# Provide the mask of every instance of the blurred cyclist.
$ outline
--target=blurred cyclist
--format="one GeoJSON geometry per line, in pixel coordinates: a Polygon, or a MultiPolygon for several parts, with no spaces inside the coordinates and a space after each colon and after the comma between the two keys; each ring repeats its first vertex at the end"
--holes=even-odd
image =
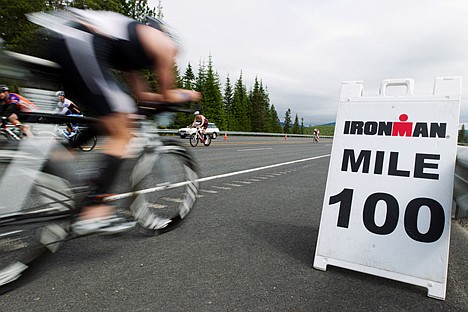
{"type": "MultiPolygon", "coordinates": [[[[65,97],[65,92],[63,91],[57,91],[56,94],[59,100],[55,109],[55,113],[62,114],[69,116],[82,116],[81,109],[80,111],[79,107],[70,100],[65,97]]],[[[76,132],[77,124],[68,123],[67,125],[67,129],[65,133],[66,136],[70,138],[76,134],[76,132]]]]}
{"type": "MultiPolygon", "coordinates": [[[[201,96],[198,92],[174,88],[176,81],[174,66],[175,58],[178,48],[162,22],[153,18],[147,18],[146,23],[141,23],[123,15],[112,12],[72,9],[68,11],[58,11],[50,13],[40,12],[31,14],[27,17],[33,22],[50,30],[55,37],[50,46],[52,60],[60,64],[63,70],[63,81],[66,91],[72,98],[86,106],[98,116],[101,129],[110,136],[104,147],[105,164],[101,170],[100,177],[96,183],[96,198],[109,193],[113,182],[117,174],[125,148],[131,137],[129,115],[137,111],[134,98],[121,89],[120,82],[114,76],[112,70],[119,70],[125,73],[125,78],[128,85],[137,101],[179,103],[199,100],[201,96]],[[152,92],[140,71],[142,69],[151,69],[158,79],[159,93],[152,92]]],[[[113,208],[96,201],[96,205],[83,208],[80,218],[72,227],[77,234],[84,234],[95,232],[116,232],[134,225],[124,223],[113,215],[113,208]]]]}
{"type": "Polygon", "coordinates": [[[314,139],[314,141],[318,141],[316,142],[320,141],[320,137],[319,136],[320,132],[319,130],[315,128],[313,133],[314,139]]]}
{"type": "Polygon", "coordinates": [[[194,127],[197,123],[198,122],[197,128],[202,129],[202,134],[205,135],[206,130],[208,126],[208,120],[205,116],[201,115],[199,111],[197,111],[193,114],[195,115],[194,120],[191,126],[192,127],[194,127]]]}
{"type": "Polygon", "coordinates": [[[29,126],[21,124],[17,114],[20,112],[32,112],[38,110],[37,106],[27,99],[20,95],[15,93],[10,93],[8,86],[4,85],[0,85],[0,99],[1,103],[0,112],[0,116],[6,116],[9,122],[18,127],[22,132],[22,133],[28,137],[32,137],[32,134],[30,130],[29,126]]]}

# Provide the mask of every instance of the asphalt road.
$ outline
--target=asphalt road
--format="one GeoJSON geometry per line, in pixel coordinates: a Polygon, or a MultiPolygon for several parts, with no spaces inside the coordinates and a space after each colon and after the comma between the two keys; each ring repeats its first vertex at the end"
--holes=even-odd
{"type": "Polygon", "coordinates": [[[39,267],[21,283],[20,287],[0,297],[0,311],[468,311],[468,283],[467,262],[468,231],[453,220],[452,229],[446,301],[428,298],[424,288],[331,266],[324,272],[312,268],[327,175],[331,142],[325,140],[316,145],[305,139],[264,138],[220,137],[209,147],[190,148],[200,164],[203,181],[195,209],[183,226],[173,231],[157,237],[144,237],[134,231],[115,238],[94,236],[68,242],[55,256],[44,259],[39,267]]]}

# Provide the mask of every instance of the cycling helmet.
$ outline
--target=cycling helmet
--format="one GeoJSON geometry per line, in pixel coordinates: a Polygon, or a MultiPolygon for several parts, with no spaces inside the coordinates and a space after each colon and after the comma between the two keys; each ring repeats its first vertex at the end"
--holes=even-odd
{"type": "Polygon", "coordinates": [[[147,16],[143,19],[143,23],[162,32],[167,36],[179,47],[180,47],[180,41],[179,36],[175,34],[175,30],[160,19],[151,16],[147,16]]]}
{"type": "Polygon", "coordinates": [[[54,94],[58,97],[59,96],[65,96],[65,92],[63,91],[58,91],[54,94]]]}
{"type": "Polygon", "coordinates": [[[10,91],[9,90],[9,89],[7,85],[1,85],[0,88],[0,92],[10,91]]]}
{"type": "Polygon", "coordinates": [[[199,115],[201,113],[199,111],[195,111],[194,114],[195,115],[199,115]]]}

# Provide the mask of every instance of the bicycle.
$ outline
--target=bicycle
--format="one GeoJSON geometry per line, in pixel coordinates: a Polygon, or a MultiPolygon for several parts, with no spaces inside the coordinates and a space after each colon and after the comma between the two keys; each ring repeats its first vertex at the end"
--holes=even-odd
{"type": "Polygon", "coordinates": [[[77,142],[80,142],[81,138],[86,127],[80,126],[76,126],[71,134],[71,135],[66,133],[66,130],[57,125],[54,129],[55,136],[58,140],[64,138],[68,143],[74,146],[78,145],[78,148],[82,151],[90,151],[94,149],[97,143],[97,136],[93,135],[87,140],[81,143],[77,144],[77,142]]]}
{"type": "Polygon", "coordinates": [[[8,123],[8,121],[7,117],[3,116],[1,117],[0,136],[0,146],[4,146],[7,143],[13,141],[19,141],[23,138],[23,134],[20,129],[16,126],[8,123]]]}
{"type": "Polygon", "coordinates": [[[200,130],[201,129],[197,127],[196,130],[196,132],[190,136],[190,144],[192,147],[196,147],[200,141],[201,142],[205,145],[203,146],[209,146],[211,143],[211,138],[209,135],[205,134],[202,135],[200,130]]]}
{"type": "Polygon", "coordinates": [[[314,133],[313,136],[313,143],[318,143],[320,140],[319,135],[316,133],[314,133]]]}
{"type": "MultiPolygon", "coordinates": [[[[58,164],[55,160],[51,160],[53,155],[67,150],[49,136],[21,142],[18,152],[5,171],[0,181],[0,196],[10,190],[5,189],[12,177],[21,178],[23,174],[29,178],[30,185],[21,185],[30,190],[20,196],[23,202],[10,205],[1,196],[0,211],[0,293],[8,291],[15,287],[15,282],[33,262],[46,252],[55,253],[65,241],[81,237],[70,232],[70,225],[77,216],[82,208],[90,203],[89,195],[91,191],[86,175],[86,170],[75,172],[67,166],[58,164]]],[[[138,119],[131,150],[139,156],[127,160],[132,171],[130,175],[130,192],[104,197],[102,201],[107,202],[125,199],[130,201],[128,208],[119,210],[126,218],[135,222],[135,228],[146,235],[158,235],[172,230],[179,226],[191,211],[195,203],[199,185],[198,180],[198,167],[195,160],[187,149],[173,140],[167,140],[151,130],[152,124],[145,116],[167,111],[182,111],[179,106],[154,105],[140,112],[145,115],[138,119]],[[166,198],[179,199],[169,201],[166,198]]],[[[73,118],[43,114],[35,114],[39,122],[58,123],[62,121],[73,122],[73,118]]],[[[84,118],[82,122],[95,122],[90,118],[84,118]]]]}

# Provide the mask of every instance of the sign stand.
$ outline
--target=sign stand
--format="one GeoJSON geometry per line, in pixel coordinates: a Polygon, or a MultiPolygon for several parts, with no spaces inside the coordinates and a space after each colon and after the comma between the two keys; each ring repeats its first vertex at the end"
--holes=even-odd
{"type": "Polygon", "coordinates": [[[410,79],[383,80],[379,96],[362,97],[363,82],[344,82],[342,86],[326,189],[313,268],[325,270],[328,264],[428,288],[428,297],[445,300],[446,291],[453,183],[456,155],[461,94],[461,77],[436,78],[433,95],[413,96],[414,81],[410,79]],[[406,87],[405,95],[388,95],[390,89],[399,90],[406,87]]]}

